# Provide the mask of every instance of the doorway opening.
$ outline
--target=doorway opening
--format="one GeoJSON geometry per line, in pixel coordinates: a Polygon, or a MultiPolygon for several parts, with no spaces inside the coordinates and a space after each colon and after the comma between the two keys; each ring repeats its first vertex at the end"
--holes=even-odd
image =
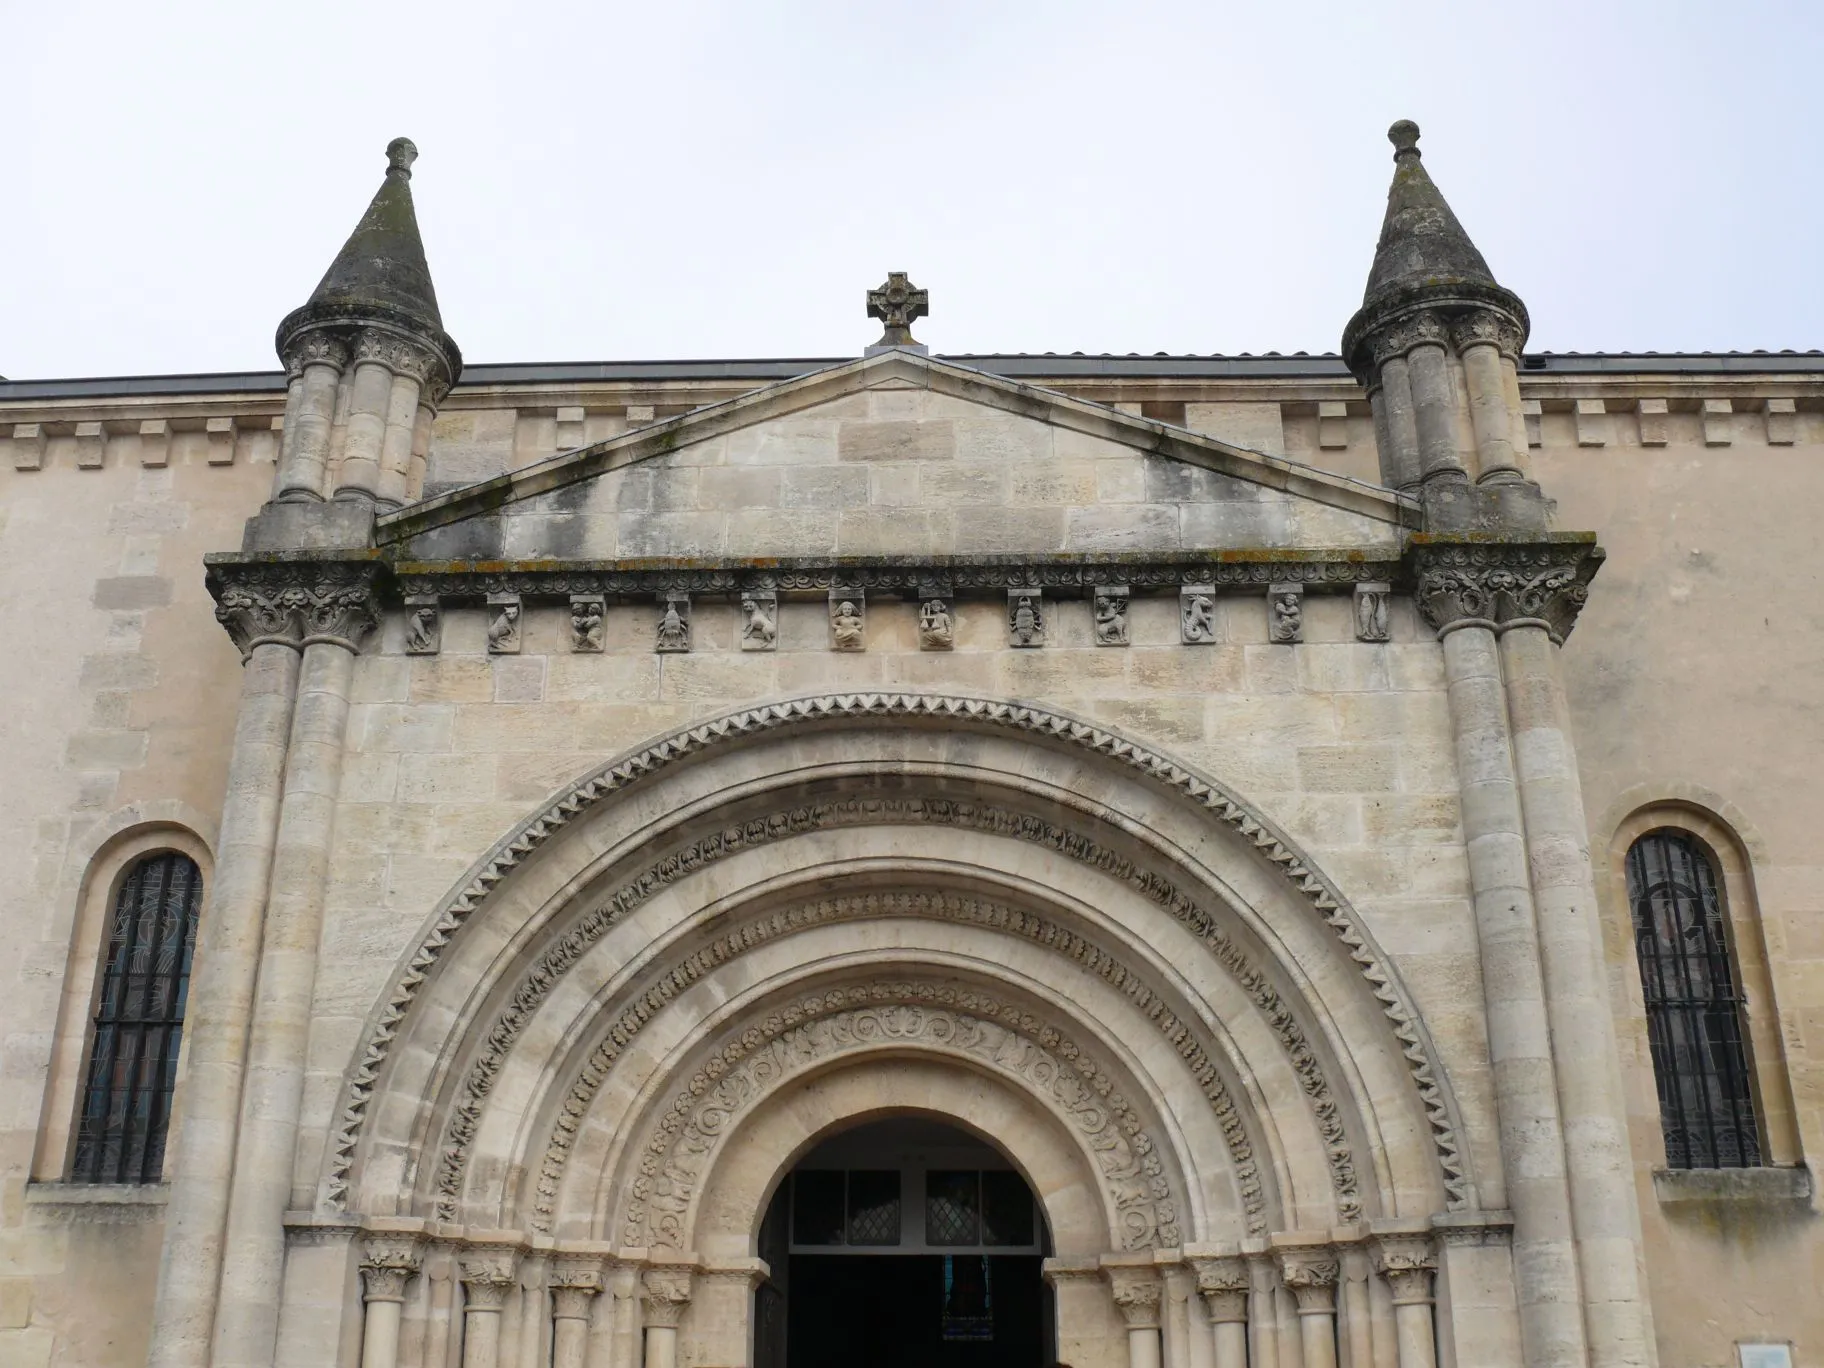
{"type": "Polygon", "coordinates": [[[938,1120],[906,1117],[861,1124],[822,1141],[783,1180],[762,1221],[758,1250],[772,1272],[755,1292],[756,1368],[972,1368],[1040,1368],[1054,1358],[1054,1306],[1040,1266],[1049,1248],[1043,1210],[1023,1178],[995,1147],[938,1120]]]}

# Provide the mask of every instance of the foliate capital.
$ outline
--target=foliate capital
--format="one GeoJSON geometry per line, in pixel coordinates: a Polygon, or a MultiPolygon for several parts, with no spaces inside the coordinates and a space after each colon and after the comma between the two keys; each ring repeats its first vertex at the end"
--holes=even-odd
{"type": "Polygon", "coordinates": [[[1340,1275],[1340,1264],[1333,1251],[1327,1248],[1317,1247],[1306,1249],[1287,1249],[1279,1254],[1283,1282],[1294,1296],[1300,1314],[1316,1314],[1333,1312],[1335,1308],[1335,1291],[1340,1275]]]}
{"type": "Polygon", "coordinates": [[[1503,312],[1490,308],[1477,308],[1463,313],[1451,320],[1450,330],[1453,343],[1460,354],[1477,345],[1493,345],[1505,356],[1518,362],[1525,337],[1517,322],[1503,312]]]}
{"type": "Polygon", "coordinates": [[[325,364],[341,372],[349,361],[349,347],[344,339],[331,331],[319,329],[301,333],[289,339],[282,353],[282,360],[289,377],[295,378],[310,364],[325,364]]]}
{"type": "Polygon", "coordinates": [[[213,563],[206,581],[216,601],[216,615],[246,660],[260,644],[277,643],[296,649],[324,640],[357,652],[379,622],[378,565],[370,562],[273,562],[213,563]]]}
{"type": "Polygon", "coordinates": [[[1389,1285],[1395,1305],[1425,1303],[1431,1300],[1433,1274],[1438,1263],[1431,1239],[1422,1235],[1393,1235],[1377,1237],[1374,1248],[1376,1268],[1389,1285]]]}
{"type": "Polygon", "coordinates": [[[664,1328],[677,1328],[691,1302],[693,1270],[685,1267],[656,1267],[647,1269],[642,1276],[645,1324],[664,1328]]]}
{"type": "Polygon", "coordinates": [[[403,1301],[407,1281],[421,1269],[422,1245],[418,1237],[411,1235],[369,1235],[363,1242],[360,1264],[366,1301],[403,1301]]]}
{"type": "Polygon", "coordinates": [[[1204,1300],[1212,1323],[1246,1322],[1247,1314],[1247,1300],[1251,1282],[1246,1262],[1237,1257],[1192,1260],[1192,1266],[1196,1274],[1198,1289],[1204,1300]]]}
{"type": "Polygon", "coordinates": [[[1114,1303],[1129,1329],[1149,1329],[1159,1327],[1163,1285],[1158,1272],[1152,1267],[1112,1267],[1106,1270],[1114,1303]]]}
{"type": "Polygon", "coordinates": [[[462,1250],[458,1257],[460,1276],[469,1306],[479,1310],[499,1310],[504,1306],[507,1296],[517,1285],[519,1250],[508,1247],[478,1247],[462,1250]]]}
{"type": "Polygon", "coordinates": [[[441,382],[446,376],[446,365],[442,354],[432,346],[415,338],[386,329],[369,327],[357,334],[354,347],[354,356],[357,361],[370,361],[383,365],[394,374],[411,378],[424,387],[435,377],[441,382]]]}
{"type": "Polygon", "coordinates": [[[1542,627],[1556,643],[1563,644],[1588,596],[1588,586],[1605,554],[1586,537],[1562,541],[1528,542],[1477,541],[1453,543],[1430,539],[1410,549],[1414,572],[1414,601],[1421,615],[1440,637],[1463,626],[1482,626],[1499,633],[1522,626],[1542,627]]]}

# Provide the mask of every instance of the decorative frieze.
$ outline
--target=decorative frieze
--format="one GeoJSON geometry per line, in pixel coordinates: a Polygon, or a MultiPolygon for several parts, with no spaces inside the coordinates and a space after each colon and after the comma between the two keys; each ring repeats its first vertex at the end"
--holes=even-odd
{"type": "Polygon", "coordinates": [[[773,651],[777,649],[778,629],[778,604],[776,592],[756,589],[743,594],[740,607],[741,615],[740,649],[744,651],[773,651]]]}
{"type": "Polygon", "coordinates": [[[865,593],[859,588],[844,585],[832,587],[829,592],[830,641],[833,649],[840,652],[859,652],[865,650],[865,593]]]}
{"type": "Polygon", "coordinates": [[[439,653],[441,642],[441,615],[439,603],[435,596],[410,596],[404,601],[407,616],[404,648],[407,655],[435,655],[439,653]]]}
{"type": "Polygon", "coordinates": [[[1267,598],[1268,624],[1268,640],[1275,644],[1296,644],[1303,640],[1302,604],[1304,584],[1296,582],[1283,582],[1270,585],[1267,598]]]}
{"type": "Polygon", "coordinates": [[[238,562],[229,558],[210,558],[206,582],[216,601],[216,615],[246,659],[260,644],[279,643],[298,649],[317,641],[334,642],[356,652],[377,625],[381,608],[377,586],[383,567],[372,562],[238,562]]]}
{"type": "Polygon", "coordinates": [[[688,653],[692,648],[691,625],[691,600],[688,595],[668,594],[663,597],[655,631],[655,650],[659,653],[688,653]]]}
{"type": "Polygon", "coordinates": [[[1008,644],[1016,648],[1043,647],[1046,637],[1046,625],[1042,591],[1034,588],[1021,587],[1008,589],[1008,644]]]}
{"type": "Polygon", "coordinates": [[[579,653],[602,653],[605,648],[606,605],[603,596],[583,594],[570,596],[570,639],[571,651],[579,653]]]}
{"type": "Polygon", "coordinates": [[[523,631],[523,604],[517,594],[490,594],[487,603],[487,646],[489,654],[518,654],[521,650],[523,631]]]}
{"type": "Polygon", "coordinates": [[[1127,646],[1130,641],[1128,616],[1130,593],[1128,585],[1099,585],[1093,591],[1092,617],[1094,642],[1098,646],[1127,646]]]}
{"type": "Polygon", "coordinates": [[[1216,605],[1214,586],[1209,584],[1192,584],[1181,587],[1179,606],[1181,641],[1187,644],[1213,644],[1217,635],[1215,611],[1216,605]]]}
{"type": "Polygon", "coordinates": [[[1391,585],[1384,583],[1366,583],[1356,585],[1353,596],[1352,615],[1356,639],[1363,642],[1384,643],[1390,640],[1390,613],[1391,585]]]}

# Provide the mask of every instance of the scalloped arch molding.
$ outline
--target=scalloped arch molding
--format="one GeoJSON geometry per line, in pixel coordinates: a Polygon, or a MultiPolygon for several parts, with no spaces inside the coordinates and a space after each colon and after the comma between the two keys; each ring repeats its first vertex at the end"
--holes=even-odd
{"type": "Polygon", "coordinates": [[[604,764],[575,782],[491,848],[446,897],[390,982],[383,1004],[368,1022],[345,1091],[327,1173],[326,1197],[333,1208],[346,1208],[350,1177],[380,1073],[421,989],[463,924],[511,872],[557,833],[605,801],[663,769],[756,736],[833,722],[873,724],[920,720],[1033,736],[1110,759],[1197,806],[1244,837],[1328,926],[1367,984],[1389,1025],[1427,1119],[1448,1203],[1453,1210],[1469,1205],[1469,1182],[1459,1141],[1460,1130],[1433,1047],[1398,975],[1343,895],[1281,829],[1212,778],[1111,729],[1059,711],[993,699],[912,693],[860,692],[820,694],[744,708],[672,733],[604,764]]]}

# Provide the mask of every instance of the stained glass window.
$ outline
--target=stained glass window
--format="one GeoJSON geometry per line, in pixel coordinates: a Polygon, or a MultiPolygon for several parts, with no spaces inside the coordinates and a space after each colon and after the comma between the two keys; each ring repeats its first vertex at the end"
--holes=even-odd
{"type": "Polygon", "coordinates": [[[114,903],[71,1174],[72,1181],[99,1183],[153,1183],[161,1178],[202,889],[200,870],[188,857],[170,852],[142,859],[127,874],[114,903]]]}
{"type": "Polygon", "coordinates": [[[926,1177],[926,1241],[933,1246],[972,1246],[980,1244],[980,1214],[979,1172],[975,1170],[955,1171],[931,1170],[926,1177]]]}

